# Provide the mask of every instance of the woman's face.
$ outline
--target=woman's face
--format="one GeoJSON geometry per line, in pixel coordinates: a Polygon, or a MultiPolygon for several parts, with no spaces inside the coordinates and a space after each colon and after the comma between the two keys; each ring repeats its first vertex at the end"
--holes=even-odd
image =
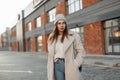
{"type": "Polygon", "coordinates": [[[65,29],[66,24],[64,20],[60,19],[62,20],[58,20],[57,23],[57,28],[59,32],[63,32],[65,29]]]}

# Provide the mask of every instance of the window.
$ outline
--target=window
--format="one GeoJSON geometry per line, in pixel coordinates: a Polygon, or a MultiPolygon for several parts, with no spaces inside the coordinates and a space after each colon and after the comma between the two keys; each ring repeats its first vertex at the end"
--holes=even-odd
{"type": "Polygon", "coordinates": [[[75,12],[81,9],[82,9],[82,0],[68,0],[67,5],[68,10],[68,14],[74,13],[75,12]]]}
{"type": "Polygon", "coordinates": [[[80,28],[74,28],[69,30],[75,32],[80,33],[80,28]]]}
{"type": "Polygon", "coordinates": [[[70,31],[77,32],[79,35],[79,33],[83,33],[84,32],[83,27],[80,27],[76,28],[70,29],[70,31]]]}
{"type": "Polygon", "coordinates": [[[2,35],[2,45],[3,47],[7,47],[7,36],[5,31],[2,35]]]}
{"type": "Polygon", "coordinates": [[[28,31],[31,31],[32,30],[32,26],[30,21],[28,24],[28,31]]]}
{"type": "Polygon", "coordinates": [[[82,43],[84,44],[84,29],[83,31],[84,27],[80,27],[76,28],[70,29],[70,31],[76,32],[80,35],[82,43]]]}
{"type": "Polygon", "coordinates": [[[39,18],[36,18],[36,27],[41,27],[41,17],[37,17],[39,18]]]}
{"type": "Polygon", "coordinates": [[[55,20],[56,10],[56,8],[53,9],[48,12],[49,22],[51,22],[55,20]]]}
{"type": "Polygon", "coordinates": [[[105,45],[106,53],[109,54],[114,53],[115,54],[119,54],[120,52],[120,37],[116,36],[114,33],[115,31],[119,29],[120,23],[120,18],[116,18],[118,19],[109,20],[105,21],[104,28],[105,26],[105,45]]]}
{"type": "Polygon", "coordinates": [[[37,40],[38,52],[41,51],[42,47],[42,36],[38,36],[37,39],[37,40]]]}
{"type": "Polygon", "coordinates": [[[28,24],[28,31],[31,31],[32,30],[32,26],[30,21],[28,24]]]}

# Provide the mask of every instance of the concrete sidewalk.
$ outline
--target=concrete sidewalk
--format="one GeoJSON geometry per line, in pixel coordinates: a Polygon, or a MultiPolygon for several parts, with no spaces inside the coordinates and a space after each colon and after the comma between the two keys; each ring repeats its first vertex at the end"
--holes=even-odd
{"type": "MultiPolygon", "coordinates": [[[[47,62],[47,53],[35,52],[1,52],[0,50],[0,64],[1,62],[0,69],[1,67],[0,76],[0,80],[22,80],[47,80],[47,68],[46,70],[47,62]],[[9,70],[9,74],[10,73],[9,75],[7,71],[6,73],[6,69],[9,70]],[[20,71],[28,71],[26,72],[18,72],[20,71]],[[11,72],[13,71],[19,71],[17,72],[11,72]]],[[[81,72],[83,76],[84,80],[119,80],[120,78],[120,56],[106,55],[87,55],[84,59],[84,63],[82,68],[82,72],[81,72]]]]}
{"type": "Polygon", "coordinates": [[[84,59],[84,64],[90,64],[88,65],[92,64],[90,65],[95,65],[107,67],[119,68],[120,70],[120,55],[86,55],[84,59]]]}

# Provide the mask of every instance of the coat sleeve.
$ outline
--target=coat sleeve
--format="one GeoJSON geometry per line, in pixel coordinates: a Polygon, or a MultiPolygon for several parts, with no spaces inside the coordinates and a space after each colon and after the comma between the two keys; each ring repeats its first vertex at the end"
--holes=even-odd
{"type": "Polygon", "coordinates": [[[50,51],[49,47],[50,49],[50,42],[48,41],[47,40],[48,46],[47,45],[48,51],[48,55],[47,68],[47,79],[49,80],[53,79],[51,77],[51,71],[50,67],[51,67],[50,63],[51,59],[50,51]]]}
{"type": "Polygon", "coordinates": [[[75,60],[74,60],[78,67],[79,66],[83,63],[83,58],[84,58],[86,53],[82,43],[81,38],[76,32],[74,35],[75,41],[74,42],[74,46],[76,54],[75,60]]]}
{"type": "Polygon", "coordinates": [[[47,69],[47,76],[48,80],[54,80],[54,73],[53,70],[54,72],[53,67],[54,69],[53,60],[53,55],[49,53],[51,52],[48,52],[48,56],[47,69]]]}
{"type": "Polygon", "coordinates": [[[48,58],[47,69],[47,76],[48,80],[53,80],[53,63],[51,59],[52,59],[50,54],[48,54],[48,58]]]}
{"type": "MultiPolygon", "coordinates": [[[[51,45],[49,40],[47,41],[48,45],[47,47],[48,49],[48,55],[47,68],[47,76],[48,80],[54,80],[54,79],[53,72],[54,74],[53,69],[53,54],[52,56],[51,51],[50,47],[51,49],[50,45],[51,45]]],[[[50,35],[48,39],[50,38],[51,34],[50,35]]]]}

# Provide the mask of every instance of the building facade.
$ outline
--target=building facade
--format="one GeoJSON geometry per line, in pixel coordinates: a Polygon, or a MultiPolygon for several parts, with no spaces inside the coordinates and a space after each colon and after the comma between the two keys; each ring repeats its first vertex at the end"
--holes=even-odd
{"type": "Polygon", "coordinates": [[[67,19],[68,28],[72,31],[78,32],[78,34],[82,37],[82,41],[86,50],[87,54],[103,54],[101,55],[110,54],[120,54],[120,13],[120,1],[118,0],[33,0],[18,16],[18,20],[11,30],[11,45],[12,51],[23,51],[30,52],[28,51],[37,52],[41,51],[45,53],[48,51],[47,48],[47,41],[48,37],[52,30],[53,26],[53,22],[55,18],[55,15],[60,13],[65,15],[67,19]]]}

